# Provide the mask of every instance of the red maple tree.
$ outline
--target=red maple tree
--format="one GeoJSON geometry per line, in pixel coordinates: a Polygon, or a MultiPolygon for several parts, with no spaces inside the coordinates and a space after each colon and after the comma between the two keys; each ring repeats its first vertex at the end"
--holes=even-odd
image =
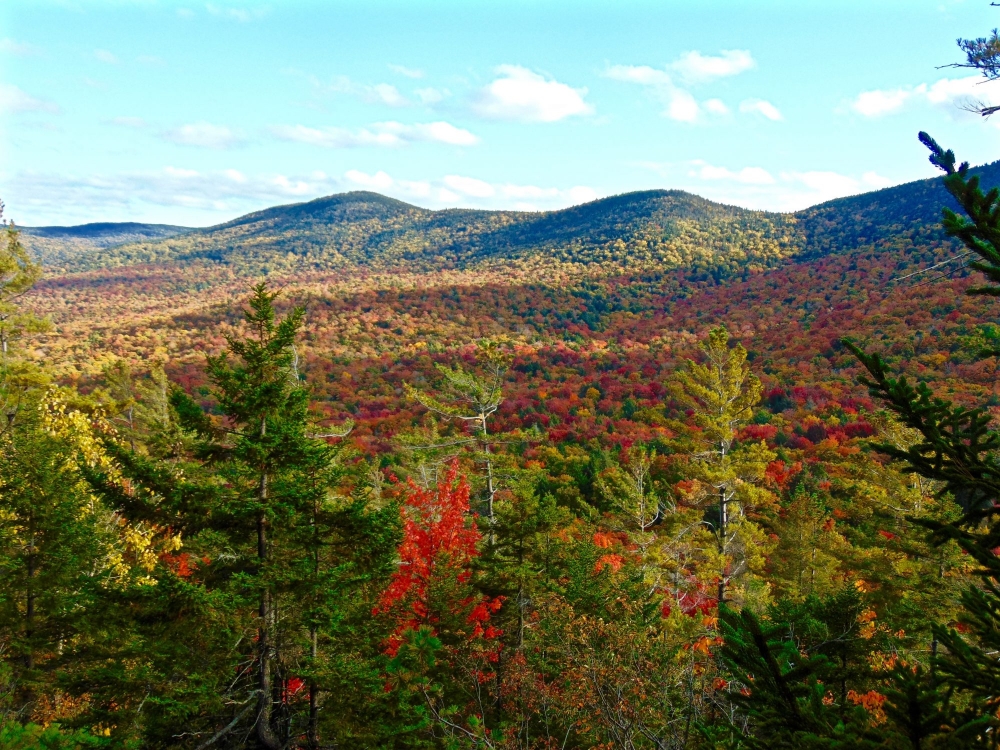
{"type": "Polygon", "coordinates": [[[460,475],[454,462],[433,489],[425,489],[409,480],[404,502],[403,539],[398,550],[399,566],[375,610],[375,614],[394,614],[398,620],[385,652],[394,657],[408,632],[425,625],[436,631],[443,614],[465,614],[465,621],[473,626],[469,638],[497,639],[502,632],[489,624],[490,616],[500,608],[503,597],[491,598],[473,593],[466,587],[471,577],[471,563],[479,554],[478,546],[482,538],[474,519],[470,521],[470,489],[467,479],[460,475]],[[432,601],[432,587],[462,592],[441,611],[441,604],[432,601]]]}

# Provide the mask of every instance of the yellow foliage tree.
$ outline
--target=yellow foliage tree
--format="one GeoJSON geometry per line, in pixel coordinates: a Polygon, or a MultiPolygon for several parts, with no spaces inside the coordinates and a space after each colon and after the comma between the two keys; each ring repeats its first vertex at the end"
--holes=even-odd
{"type": "Polygon", "coordinates": [[[668,388],[680,406],[692,413],[692,424],[680,425],[681,436],[676,444],[686,461],[686,479],[681,488],[685,501],[706,509],[704,526],[714,537],[714,548],[705,549],[707,567],[717,575],[718,601],[725,602],[730,594],[746,598],[748,574],[761,569],[768,546],[767,537],[748,514],[773,504],[776,498],[764,487],[765,471],[776,455],[762,442],[737,444],[738,430],[752,419],[754,406],[761,400],[762,388],[759,379],[750,371],[746,350],[740,345],[729,347],[729,333],[723,326],[711,331],[701,347],[702,361],[689,360],[676,373],[668,388]]]}

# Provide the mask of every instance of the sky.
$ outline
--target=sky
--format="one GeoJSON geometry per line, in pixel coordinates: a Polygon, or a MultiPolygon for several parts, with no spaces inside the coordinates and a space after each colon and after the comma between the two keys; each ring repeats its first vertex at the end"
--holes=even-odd
{"type": "Polygon", "coordinates": [[[974,165],[1000,159],[1000,115],[986,120],[966,110],[972,102],[1000,103],[1000,86],[967,69],[946,67],[963,59],[955,39],[982,36],[1000,24],[1000,10],[985,0],[527,0],[269,0],[1,0],[0,5],[0,193],[8,217],[27,227],[130,220],[206,227],[257,209],[352,190],[373,190],[427,208],[463,207],[550,210],[629,191],[659,188],[687,190],[718,202],[785,212],[844,196],[935,175],[916,136],[923,129],[974,165]]]}

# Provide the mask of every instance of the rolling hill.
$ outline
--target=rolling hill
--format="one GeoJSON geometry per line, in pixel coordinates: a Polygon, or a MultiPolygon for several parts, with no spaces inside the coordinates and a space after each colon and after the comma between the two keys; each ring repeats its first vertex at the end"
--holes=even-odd
{"type": "MultiPolygon", "coordinates": [[[[310,306],[307,356],[351,360],[395,359],[410,351],[451,349],[477,337],[507,332],[530,342],[584,342],[592,338],[643,345],[715,324],[746,320],[746,335],[773,329],[767,359],[802,362],[811,345],[824,352],[844,332],[874,341],[899,328],[904,312],[927,320],[953,311],[944,302],[927,303],[936,275],[920,276],[914,289],[895,283],[908,274],[954,257],[954,246],[939,229],[940,207],[951,201],[937,178],[828,202],[793,214],[757,212],[718,204],[681,191],[648,191],[611,197],[560,211],[540,213],[461,210],[430,211],[373,193],[349,193],[256,212],[218,226],[184,232],[176,227],[138,229],[116,225],[25,232],[26,242],[90,242],[109,246],[49,250],[64,266],[52,265],[27,302],[54,322],[54,331],[39,338],[36,356],[59,365],[71,378],[92,376],[106,356],[123,356],[142,362],[154,357],[192,368],[222,341],[219,334],[239,320],[233,310],[254,279],[266,272],[287,298],[310,306]],[[110,244],[130,232],[147,231],[143,241],[110,244]],[[837,320],[832,331],[818,331],[819,320],[837,320]],[[171,237],[152,238],[149,234],[176,231],[171,237]],[[783,331],[797,331],[792,342],[783,339],[783,331]]],[[[956,349],[971,324],[950,322],[933,328],[943,338],[924,348],[933,354],[956,349]]],[[[985,184],[1000,185],[999,163],[978,168],[985,184]]],[[[958,263],[943,268],[960,282],[965,272],[958,263]]]]}
{"type": "Polygon", "coordinates": [[[560,211],[538,213],[457,209],[430,211],[370,192],[353,192],[260,211],[220,225],[164,239],[135,242],[111,248],[98,249],[76,256],[67,268],[78,270],[127,266],[142,263],[209,261],[251,273],[283,273],[307,270],[328,270],[364,264],[367,269],[401,267],[425,270],[468,267],[484,263],[532,258],[561,263],[611,263],[660,267],[769,266],[799,250],[792,217],[725,206],[679,191],[649,191],[612,197],[560,211]]]}
{"type": "Polygon", "coordinates": [[[105,222],[71,226],[19,227],[23,244],[47,266],[60,267],[89,251],[131,243],[167,238],[188,232],[191,228],[169,225],[126,222],[118,223],[105,222]]]}
{"type": "MultiPolygon", "coordinates": [[[[352,192],[261,210],[213,227],[196,229],[160,225],[110,224],[24,229],[26,243],[49,266],[72,272],[150,264],[218,263],[238,275],[281,274],[344,269],[431,271],[516,262],[607,267],[609,272],[685,268],[719,277],[776,266],[789,257],[811,257],[890,240],[912,244],[943,241],[939,227],[940,207],[951,202],[937,177],[855,196],[834,200],[791,214],[748,210],[716,203],[682,191],[655,190],[618,195],[562,210],[541,213],[459,209],[431,211],[371,192],[352,192]]],[[[1000,162],[977,168],[985,184],[1000,185],[1000,162]]]]}

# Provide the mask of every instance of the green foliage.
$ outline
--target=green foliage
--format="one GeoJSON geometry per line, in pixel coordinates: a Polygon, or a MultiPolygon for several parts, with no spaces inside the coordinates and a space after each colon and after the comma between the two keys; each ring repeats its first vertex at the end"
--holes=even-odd
{"type": "MultiPolygon", "coordinates": [[[[959,618],[970,637],[963,637],[956,629],[934,624],[935,637],[946,649],[935,662],[944,683],[971,706],[962,716],[964,731],[977,732],[981,746],[995,747],[998,722],[996,709],[1000,675],[995,656],[1000,640],[1000,591],[996,582],[1000,572],[1000,560],[994,551],[1000,544],[999,509],[995,501],[1000,485],[997,465],[1000,436],[992,426],[992,417],[985,408],[966,408],[937,397],[923,382],[914,389],[904,377],[892,378],[882,358],[846,341],[869,374],[861,379],[873,395],[899,416],[900,422],[920,434],[920,440],[907,448],[885,443],[877,448],[907,463],[908,470],[940,483],[941,493],[952,495],[964,511],[959,519],[941,518],[912,519],[932,530],[938,543],[953,539],[978,565],[982,586],[968,588],[962,595],[963,612],[959,618]]],[[[945,186],[966,212],[967,219],[945,208],[943,224],[948,233],[959,238],[967,248],[981,259],[969,265],[986,276],[992,285],[969,288],[968,294],[1000,297],[1000,190],[984,193],[965,162],[956,168],[955,153],[943,149],[924,132],[919,137],[931,152],[930,161],[946,173],[945,186]]]]}
{"type": "Polygon", "coordinates": [[[84,730],[72,731],[63,730],[57,723],[44,727],[34,724],[21,725],[17,724],[0,725],[0,746],[8,750],[84,750],[88,748],[108,747],[109,743],[93,736],[84,730]]]}
{"type": "Polygon", "coordinates": [[[367,268],[445,268],[486,267],[498,260],[516,259],[522,263],[606,264],[692,269],[701,274],[727,275],[738,270],[768,268],[801,249],[794,220],[788,216],[722,206],[679,191],[651,191],[614,197],[561,211],[542,213],[458,210],[432,212],[369,192],[348,193],[257,212],[209,229],[192,231],[155,242],[132,243],[66,258],[65,265],[72,269],[114,267],[138,263],[221,262],[242,273],[266,273],[351,267],[362,264],[367,268]]]}
{"type": "MultiPolygon", "coordinates": [[[[20,242],[19,233],[13,223],[3,221],[0,225],[3,237],[0,241],[0,353],[6,359],[10,343],[28,332],[38,332],[46,329],[48,323],[22,308],[17,302],[23,296],[35,285],[42,275],[42,266],[33,261],[20,242]]],[[[3,205],[0,201],[0,220],[3,214],[3,205]]]]}

